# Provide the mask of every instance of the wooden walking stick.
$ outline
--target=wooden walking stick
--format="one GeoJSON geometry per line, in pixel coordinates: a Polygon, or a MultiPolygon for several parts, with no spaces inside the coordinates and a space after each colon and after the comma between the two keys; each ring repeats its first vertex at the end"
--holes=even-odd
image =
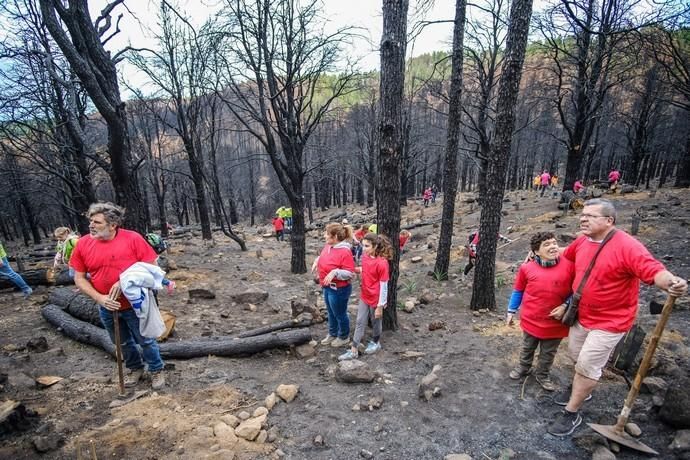
{"type": "Polygon", "coordinates": [[[126,395],[124,383],[124,378],[122,362],[122,355],[120,335],[119,313],[116,309],[113,313],[114,327],[116,359],[118,371],[119,385],[119,396],[121,397],[126,395]]]}
{"type": "Polygon", "coordinates": [[[659,455],[658,452],[632,437],[625,432],[625,426],[630,415],[633,404],[639,392],[642,382],[646,375],[649,368],[659,340],[671,313],[676,297],[669,295],[664,305],[661,316],[656,325],[633,383],[625,400],[624,405],[615,425],[603,425],[588,423],[591,428],[608,439],[633,449],[653,455],[659,455]]]}

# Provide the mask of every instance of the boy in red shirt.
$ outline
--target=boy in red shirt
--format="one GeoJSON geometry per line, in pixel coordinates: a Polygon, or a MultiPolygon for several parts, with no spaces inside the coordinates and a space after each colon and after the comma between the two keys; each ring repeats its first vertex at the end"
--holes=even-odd
{"type": "Polygon", "coordinates": [[[549,373],[562,338],[568,336],[568,327],[551,316],[555,308],[564,303],[571,292],[572,280],[574,276],[574,267],[571,261],[559,257],[559,246],[554,234],[550,232],[539,232],[531,238],[530,247],[535,255],[534,259],[520,266],[508,307],[507,324],[511,326],[515,314],[520,308],[520,325],[523,331],[523,342],[519,366],[510,372],[509,377],[516,380],[529,374],[532,370],[532,365],[536,348],[540,349],[535,376],[536,380],[546,391],[555,391],[555,386],[550,378],[549,373]]]}
{"type": "Polygon", "coordinates": [[[355,332],[353,338],[351,349],[339,356],[339,361],[354,359],[359,356],[359,348],[368,320],[371,320],[373,330],[372,337],[364,351],[365,354],[373,354],[381,349],[380,338],[382,331],[382,320],[383,310],[387,304],[387,298],[389,274],[389,261],[393,256],[393,249],[391,243],[385,236],[371,233],[365,236],[362,243],[364,253],[361,267],[357,267],[355,271],[361,274],[361,294],[358,309],[355,332]]]}
{"type": "Polygon", "coordinates": [[[277,241],[284,241],[284,223],[282,218],[277,215],[273,218],[272,222],[276,235],[277,241]]]}

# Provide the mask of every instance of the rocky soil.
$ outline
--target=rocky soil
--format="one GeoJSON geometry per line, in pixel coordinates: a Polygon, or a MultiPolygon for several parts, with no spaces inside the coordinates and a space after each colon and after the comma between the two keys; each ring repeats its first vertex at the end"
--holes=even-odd
{"type": "MultiPolygon", "coordinates": [[[[450,281],[438,282],[428,275],[434,264],[441,207],[439,202],[426,209],[412,202],[404,212],[403,226],[429,222],[416,228],[401,262],[399,332],[384,332],[382,352],[340,369],[336,357],[344,351],[315,343],[290,350],[272,350],[244,358],[209,357],[167,362],[167,387],[155,393],[144,380],[132,401],[118,401],[114,360],[103,351],[71,341],[42,319],[40,311],[51,288],[39,288],[28,302],[9,290],[0,294],[0,401],[22,402],[29,416],[23,429],[0,429],[0,458],[254,459],[261,458],[318,459],[462,459],[640,459],[649,457],[609,443],[582,424],[573,437],[559,439],[545,433],[549,420],[560,410],[530,376],[520,383],[506,377],[518,358],[521,329],[504,325],[504,310],[518,264],[524,258],[531,233],[552,229],[565,245],[577,233],[577,213],[562,214],[553,198],[538,198],[533,192],[512,192],[504,206],[503,233],[517,241],[499,250],[496,282],[499,307],[496,311],[470,312],[471,281],[460,276],[465,260],[462,246],[479,219],[479,209],[464,195],[458,198],[458,215],[450,281]],[[49,387],[35,382],[41,375],[61,378],[49,387]]],[[[170,257],[178,268],[169,274],[179,287],[173,296],[160,295],[161,307],[177,315],[176,329],[170,341],[229,335],[291,317],[290,300],[299,299],[323,305],[310,275],[289,274],[289,243],[262,236],[270,227],[242,228],[251,250],[241,253],[235,244],[218,232],[214,246],[204,245],[198,237],[171,240],[170,257]],[[268,298],[251,303],[233,295],[247,291],[268,291],[268,298]],[[216,294],[214,299],[189,298],[190,289],[207,289],[216,294]]],[[[687,297],[678,301],[657,353],[649,379],[633,410],[631,420],[640,429],[640,440],[660,452],[659,459],[690,458],[690,347],[690,314],[687,297]]],[[[628,230],[634,212],[641,217],[639,237],[674,273],[689,277],[690,190],[661,190],[652,198],[645,192],[611,196],[620,208],[619,227],[628,230]]],[[[586,422],[614,424],[628,390],[625,374],[607,371],[593,398],[582,410],[586,422]]],[[[350,223],[370,222],[376,210],[352,207],[317,213],[317,225],[345,213],[350,223]]],[[[649,300],[664,301],[660,290],[642,287],[639,324],[650,332],[658,317],[649,314],[649,300]]],[[[553,370],[555,380],[564,388],[573,376],[563,343],[553,370]]],[[[308,234],[308,265],[322,247],[320,230],[308,234]]],[[[326,335],[326,324],[312,326],[315,342],[326,335]]],[[[358,290],[351,297],[352,319],[358,290]]]]}

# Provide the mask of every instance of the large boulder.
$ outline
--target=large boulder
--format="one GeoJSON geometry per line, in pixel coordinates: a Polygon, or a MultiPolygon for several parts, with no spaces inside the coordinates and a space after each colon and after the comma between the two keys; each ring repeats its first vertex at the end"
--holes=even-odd
{"type": "Polygon", "coordinates": [[[686,429],[690,428],[690,392],[688,390],[690,383],[690,379],[685,379],[681,381],[678,381],[670,387],[666,394],[665,400],[659,412],[659,418],[667,424],[677,429],[686,429]]]}

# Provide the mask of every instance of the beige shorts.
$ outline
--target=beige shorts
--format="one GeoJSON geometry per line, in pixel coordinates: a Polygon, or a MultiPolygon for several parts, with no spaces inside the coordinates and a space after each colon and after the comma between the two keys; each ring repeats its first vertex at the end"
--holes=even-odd
{"type": "Polygon", "coordinates": [[[568,339],[568,351],[570,356],[575,362],[575,372],[593,380],[599,380],[612,352],[625,333],[616,333],[593,329],[588,329],[584,327],[577,321],[570,329],[568,339]]]}

